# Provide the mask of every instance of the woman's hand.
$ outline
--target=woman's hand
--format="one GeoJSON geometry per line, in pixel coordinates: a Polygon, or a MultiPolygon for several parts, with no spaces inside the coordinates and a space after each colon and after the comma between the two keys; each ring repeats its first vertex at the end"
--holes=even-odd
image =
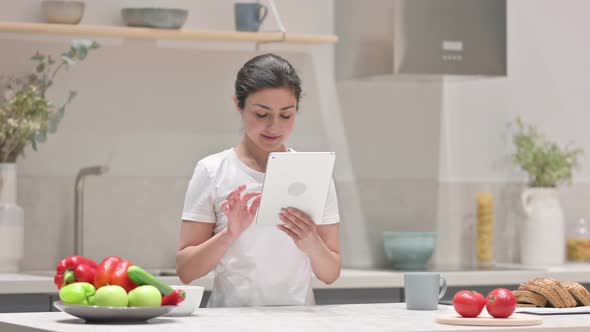
{"type": "Polygon", "coordinates": [[[284,225],[278,225],[278,228],[292,238],[297,247],[306,254],[311,256],[313,252],[322,246],[323,242],[317,231],[317,226],[311,218],[303,212],[295,208],[287,208],[282,210],[279,215],[281,220],[284,222],[284,225]]]}
{"type": "Polygon", "coordinates": [[[221,208],[228,218],[228,222],[227,231],[233,239],[237,239],[252,223],[257,210],[260,204],[261,196],[261,192],[252,192],[241,195],[247,185],[241,185],[229,194],[226,200],[222,203],[221,208]],[[248,201],[254,197],[252,204],[248,208],[248,201]]]}

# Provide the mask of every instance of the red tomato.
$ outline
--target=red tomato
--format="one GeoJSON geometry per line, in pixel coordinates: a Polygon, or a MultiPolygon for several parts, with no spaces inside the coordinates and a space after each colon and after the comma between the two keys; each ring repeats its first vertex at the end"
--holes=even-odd
{"type": "Polygon", "coordinates": [[[477,317],[482,311],[486,303],[485,299],[483,295],[475,291],[465,290],[461,290],[454,295],[453,300],[453,306],[455,310],[459,314],[464,317],[477,317]]]}
{"type": "Polygon", "coordinates": [[[507,318],[513,314],[515,310],[517,305],[517,301],[515,297],[511,291],[507,289],[503,288],[496,288],[489,293],[486,298],[486,309],[491,316],[497,318],[507,318]]]}

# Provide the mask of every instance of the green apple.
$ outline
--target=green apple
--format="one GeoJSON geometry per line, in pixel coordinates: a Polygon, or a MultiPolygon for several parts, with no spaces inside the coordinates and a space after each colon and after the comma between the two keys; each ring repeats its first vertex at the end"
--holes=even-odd
{"type": "Polygon", "coordinates": [[[126,307],[128,304],[128,296],[124,288],[120,286],[116,285],[106,285],[108,286],[103,286],[97,289],[94,297],[95,305],[100,306],[122,307],[126,307]]]}
{"type": "Polygon", "coordinates": [[[136,288],[132,290],[128,293],[128,305],[135,307],[152,307],[161,305],[162,297],[160,291],[155,287],[151,285],[144,285],[136,288]]]}

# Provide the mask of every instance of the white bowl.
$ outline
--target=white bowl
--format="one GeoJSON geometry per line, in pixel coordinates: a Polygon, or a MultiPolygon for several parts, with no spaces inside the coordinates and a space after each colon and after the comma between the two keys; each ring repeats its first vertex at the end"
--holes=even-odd
{"type": "Polygon", "coordinates": [[[78,1],[70,1],[48,0],[43,0],[42,3],[42,10],[45,17],[48,23],[69,24],[77,24],[81,21],[84,11],[85,6],[84,2],[78,1]]]}
{"type": "Polygon", "coordinates": [[[185,300],[179,304],[169,313],[164,316],[189,316],[193,314],[199,307],[201,303],[204,291],[204,287],[200,286],[184,285],[170,286],[175,289],[180,289],[185,291],[186,295],[185,300]]]}

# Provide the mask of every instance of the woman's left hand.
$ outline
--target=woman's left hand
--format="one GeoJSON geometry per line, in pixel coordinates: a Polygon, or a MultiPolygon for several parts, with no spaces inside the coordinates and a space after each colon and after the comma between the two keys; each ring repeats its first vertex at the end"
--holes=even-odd
{"type": "Polygon", "coordinates": [[[279,215],[280,219],[284,222],[284,225],[278,225],[278,228],[292,238],[299,249],[308,255],[310,255],[323,244],[323,242],[317,231],[317,226],[313,220],[310,217],[300,210],[295,208],[286,208],[281,211],[279,215]]]}

